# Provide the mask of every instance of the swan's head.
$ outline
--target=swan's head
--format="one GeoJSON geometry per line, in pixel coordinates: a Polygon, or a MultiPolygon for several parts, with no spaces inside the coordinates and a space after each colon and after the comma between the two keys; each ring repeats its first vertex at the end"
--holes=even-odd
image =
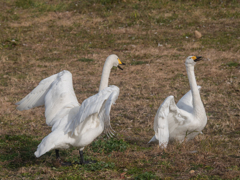
{"type": "Polygon", "coordinates": [[[109,56],[108,56],[107,60],[111,61],[113,65],[113,66],[117,67],[122,70],[124,70],[118,65],[125,65],[125,63],[122,63],[118,57],[117,55],[113,54],[109,56]]]}
{"type": "Polygon", "coordinates": [[[198,61],[202,60],[202,57],[200,56],[191,56],[187,57],[187,58],[185,62],[185,65],[193,65],[193,67],[196,63],[198,61]]]}

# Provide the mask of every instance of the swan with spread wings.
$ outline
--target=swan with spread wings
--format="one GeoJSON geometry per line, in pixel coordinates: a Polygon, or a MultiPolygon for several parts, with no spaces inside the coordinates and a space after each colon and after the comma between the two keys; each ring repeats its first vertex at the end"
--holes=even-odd
{"type": "Polygon", "coordinates": [[[204,106],[201,100],[199,91],[201,87],[197,85],[194,72],[194,67],[198,61],[202,59],[201,57],[194,56],[190,56],[186,59],[185,64],[188,76],[190,87],[191,90],[184,95],[179,101],[176,106],[173,96],[168,96],[165,100],[161,105],[158,110],[154,120],[154,128],[155,134],[149,142],[153,142],[158,141],[160,147],[165,148],[167,147],[169,141],[176,140],[181,142],[185,140],[183,139],[189,140],[194,138],[197,134],[201,133],[207,122],[207,118],[204,106]]]}
{"type": "MultiPolygon", "coordinates": [[[[114,104],[118,97],[119,93],[119,88],[113,85],[108,87],[109,76],[112,67],[114,66],[122,69],[119,64],[126,65],[114,54],[107,57],[104,65],[99,89],[98,93],[88,98],[80,105],[74,92],[72,81],[72,74],[68,71],[64,70],[41,81],[37,87],[24,98],[16,104],[19,111],[30,109],[38,106],[45,105],[45,116],[47,125],[52,127],[52,132],[41,141],[34,156],[39,157],[51,150],[55,149],[57,159],[60,160],[59,149],[66,149],[72,146],[79,148],[80,160],[80,164],[85,164],[86,162],[83,157],[83,149],[104,131],[110,136],[114,135],[110,123],[110,115],[111,105],[114,104]]],[[[62,165],[68,165],[68,163],[62,163],[62,165]]]]}

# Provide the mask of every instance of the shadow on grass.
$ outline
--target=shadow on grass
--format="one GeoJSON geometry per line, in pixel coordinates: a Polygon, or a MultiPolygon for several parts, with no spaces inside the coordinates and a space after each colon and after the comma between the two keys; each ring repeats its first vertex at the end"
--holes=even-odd
{"type": "Polygon", "coordinates": [[[0,150],[1,148],[0,155],[0,161],[4,163],[7,168],[13,169],[33,164],[36,164],[37,159],[34,155],[34,153],[40,141],[36,140],[33,139],[37,138],[33,136],[19,135],[2,135],[0,139],[0,150]]]}

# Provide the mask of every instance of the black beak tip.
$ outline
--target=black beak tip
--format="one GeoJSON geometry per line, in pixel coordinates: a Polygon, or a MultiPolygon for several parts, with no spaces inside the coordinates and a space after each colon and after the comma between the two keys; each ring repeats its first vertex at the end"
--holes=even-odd
{"type": "Polygon", "coordinates": [[[195,57],[198,58],[193,61],[196,62],[202,60],[202,56],[197,56],[195,57]]]}
{"type": "Polygon", "coordinates": [[[117,67],[122,70],[124,70],[118,65],[117,67]]]}
{"type": "MultiPolygon", "coordinates": [[[[124,70],[118,65],[117,67],[122,70],[124,70]]],[[[127,65],[124,63],[120,64],[123,65],[127,65]]]]}

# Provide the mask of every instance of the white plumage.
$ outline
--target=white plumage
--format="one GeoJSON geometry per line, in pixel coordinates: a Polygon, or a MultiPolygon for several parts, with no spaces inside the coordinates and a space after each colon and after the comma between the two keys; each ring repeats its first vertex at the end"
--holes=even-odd
{"type": "Polygon", "coordinates": [[[197,61],[201,60],[201,57],[189,56],[186,60],[185,64],[186,66],[189,81],[191,90],[184,95],[179,101],[176,106],[173,96],[168,96],[165,100],[161,105],[158,110],[154,120],[154,128],[155,134],[149,142],[159,141],[159,147],[166,148],[169,141],[176,140],[181,142],[185,140],[183,139],[189,140],[194,138],[197,134],[201,133],[202,129],[206,126],[207,118],[206,114],[200,95],[199,91],[201,87],[197,85],[194,72],[194,67],[197,61]]]}
{"type": "MultiPolygon", "coordinates": [[[[16,104],[18,110],[27,110],[38,106],[45,105],[45,116],[47,125],[52,126],[52,132],[41,141],[34,156],[39,157],[52,149],[66,149],[72,146],[79,147],[81,151],[105,130],[108,135],[113,135],[110,123],[110,115],[111,105],[114,104],[118,97],[119,93],[119,88],[116,86],[108,86],[108,81],[111,69],[114,66],[119,67],[119,64],[123,64],[116,55],[110,55],[106,60],[103,70],[99,92],[96,94],[83,101],[82,105],[79,104],[73,89],[72,80],[72,74],[68,71],[65,70],[57,74],[51,76],[41,81],[37,87],[24,98],[16,104]]],[[[58,150],[56,152],[57,158],[59,158],[58,150]]],[[[81,157],[81,164],[83,164],[83,157],[81,157]]],[[[80,156],[82,155],[80,151],[80,156]]]]}

